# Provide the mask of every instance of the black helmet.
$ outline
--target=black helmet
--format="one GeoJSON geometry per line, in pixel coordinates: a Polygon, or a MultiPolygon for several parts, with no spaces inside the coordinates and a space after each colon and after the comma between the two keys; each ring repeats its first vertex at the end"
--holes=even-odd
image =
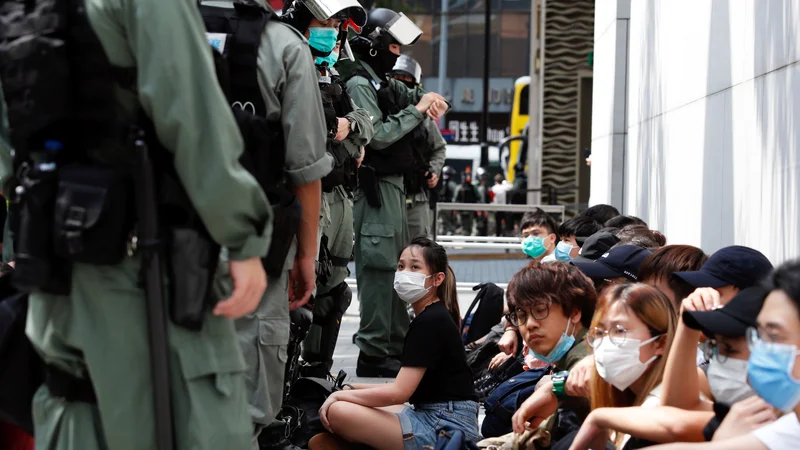
{"type": "Polygon", "coordinates": [[[388,50],[390,44],[413,45],[422,34],[422,30],[402,13],[398,13],[386,8],[376,8],[369,12],[366,23],[362,28],[361,33],[350,39],[356,53],[366,53],[372,50],[388,50]]]}
{"type": "Polygon", "coordinates": [[[488,174],[487,170],[483,167],[479,167],[476,171],[476,175],[479,180],[486,179],[488,179],[488,174]]]}
{"type": "Polygon", "coordinates": [[[444,180],[448,180],[456,176],[456,170],[449,166],[445,166],[442,170],[442,179],[444,180]]]}

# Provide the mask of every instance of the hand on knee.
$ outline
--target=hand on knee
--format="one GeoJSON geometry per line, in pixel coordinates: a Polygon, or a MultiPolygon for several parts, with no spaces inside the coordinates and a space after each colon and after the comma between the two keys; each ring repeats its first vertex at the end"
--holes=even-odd
{"type": "Polygon", "coordinates": [[[347,415],[348,403],[343,401],[339,401],[332,403],[328,409],[327,415],[331,431],[335,433],[342,428],[343,421],[347,420],[347,415]]]}

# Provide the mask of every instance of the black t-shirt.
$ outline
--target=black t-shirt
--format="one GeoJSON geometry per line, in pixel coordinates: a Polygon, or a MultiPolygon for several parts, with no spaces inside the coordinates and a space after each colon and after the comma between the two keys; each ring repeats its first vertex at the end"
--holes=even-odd
{"type": "Polygon", "coordinates": [[[466,361],[466,355],[459,331],[443,301],[438,301],[425,308],[411,323],[405,338],[402,361],[402,367],[421,367],[427,369],[418,387],[410,399],[410,404],[420,404],[436,402],[468,400],[477,401],[473,381],[472,373],[466,361]]]}
{"type": "Polygon", "coordinates": [[[713,410],[715,415],[708,423],[703,430],[703,434],[706,441],[711,441],[715,433],[719,427],[726,416],[730,409],[728,405],[718,402],[713,403],[713,410]]]}

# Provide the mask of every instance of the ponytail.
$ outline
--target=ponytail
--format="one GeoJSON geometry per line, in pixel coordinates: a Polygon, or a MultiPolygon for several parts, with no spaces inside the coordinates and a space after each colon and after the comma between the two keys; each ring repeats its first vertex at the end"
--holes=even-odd
{"type": "Polygon", "coordinates": [[[444,280],[438,288],[437,290],[437,294],[440,300],[443,301],[447,309],[453,318],[459,329],[461,328],[461,316],[457,291],[456,278],[451,268],[448,264],[444,272],[445,276],[444,280]]]}
{"type": "Polygon", "coordinates": [[[461,315],[459,306],[455,274],[449,265],[446,251],[442,246],[427,238],[423,237],[416,237],[411,241],[407,247],[419,247],[422,249],[423,257],[431,273],[434,274],[442,272],[445,276],[444,280],[437,289],[436,293],[440,301],[444,302],[445,306],[460,330],[461,324],[461,315]]]}

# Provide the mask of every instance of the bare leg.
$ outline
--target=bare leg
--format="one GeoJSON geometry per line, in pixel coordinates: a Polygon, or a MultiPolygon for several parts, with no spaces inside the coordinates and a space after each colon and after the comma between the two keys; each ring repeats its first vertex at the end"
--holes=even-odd
{"type": "Polygon", "coordinates": [[[331,428],[336,435],[354,443],[362,443],[379,450],[403,450],[404,446],[402,430],[399,419],[395,414],[381,409],[367,407],[343,401],[337,401],[330,406],[327,413],[331,428]]]}

